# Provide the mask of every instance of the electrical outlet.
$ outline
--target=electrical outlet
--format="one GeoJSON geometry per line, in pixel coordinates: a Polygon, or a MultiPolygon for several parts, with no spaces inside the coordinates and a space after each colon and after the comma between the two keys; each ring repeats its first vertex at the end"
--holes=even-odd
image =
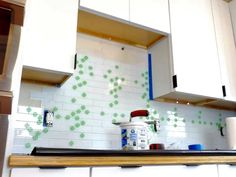
{"type": "Polygon", "coordinates": [[[45,127],[52,127],[53,125],[54,116],[54,112],[53,112],[49,110],[44,110],[44,114],[43,125],[45,127]]]}

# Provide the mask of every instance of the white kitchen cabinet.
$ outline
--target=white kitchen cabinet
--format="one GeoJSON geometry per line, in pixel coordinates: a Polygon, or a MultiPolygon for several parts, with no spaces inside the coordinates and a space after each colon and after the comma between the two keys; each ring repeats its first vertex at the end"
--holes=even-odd
{"type": "Polygon", "coordinates": [[[220,0],[212,0],[213,17],[214,17],[215,30],[217,42],[219,58],[221,69],[221,75],[222,83],[225,87],[225,99],[232,101],[236,101],[236,81],[235,77],[236,71],[235,73],[236,61],[236,49],[234,41],[234,37],[231,19],[229,8],[229,4],[227,2],[220,0]]]}
{"type": "Polygon", "coordinates": [[[89,168],[74,168],[56,169],[49,169],[31,168],[13,168],[11,171],[11,177],[89,177],[89,168]]]}
{"type": "Polygon", "coordinates": [[[38,1],[32,0],[27,0],[26,4],[25,13],[25,17],[22,41],[23,39],[23,51],[22,55],[24,62],[24,68],[33,68],[37,70],[45,70],[54,72],[58,72],[68,74],[72,74],[74,70],[74,64],[76,49],[77,22],[78,6],[78,0],[59,0],[42,0],[38,1]]]}
{"type": "Polygon", "coordinates": [[[110,167],[96,167],[92,168],[92,177],[111,177],[109,176],[116,177],[134,177],[153,176],[160,176],[171,177],[176,176],[187,177],[191,176],[192,177],[206,176],[217,177],[217,169],[216,165],[210,165],[190,166],[178,165],[175,165],[171,166],[150,166],[135,168],[130,168],[110,167]]]}
{"type": "Polygon", "coordinates": [[[182,100],[183,104],[189,102],[197,105],[214,98],[223,98],[220,68],[214,27],[214,23],[212,13],[211,0],[170,0],[170,11],[171,33],[170,37],[162,40],[152,47],[149,51],[152,57],[153,99],[158,98],[178,101],[182,100]]]}
{"type": "Polygon", "coordinates": [[[98,0],[100,1],[92,0],[80,0],[80,6],[90,9],[106,14],[119,18],[123,19],[128,21],[129,19],[129,0],[98,0]]]}
{"type": "Polygon", "coordinates": [[[236,0],[232,0],[229,4],[230,8],[231,17],[234,31],[235,42],[236,44],[236,0]]]}
{"type": "Polygon", "coordinates": [[[143,26],[149,27],[156,30],[164,32],[169,33],[170,31],[169,17],[168,0],[130,0],[130,21],[139,24],[143,26]]]}
{"type": "Polygon", "coordinates": [[[223,165],[218,165],[218,171],[219,177],[235,177],[236,175],[236,167],[235,165],[231,165],[221,164],[223,165]]]}

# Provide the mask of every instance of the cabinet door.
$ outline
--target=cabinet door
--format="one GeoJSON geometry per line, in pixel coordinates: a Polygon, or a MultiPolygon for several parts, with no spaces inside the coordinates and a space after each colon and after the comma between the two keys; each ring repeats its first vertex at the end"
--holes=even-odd
{"type": "Polygon", "coordinates": [[[56,169],[48,169],[30,168],[13,168],[11,171],[11,177],[89,177],[89,168],[74,168],[56,169]]]}
{"type": "Polygon", "coordinates": [[[219,177],[235,177],[236,175],[236,166],[226,165],[218,165],[218,169],[219,177]]]}
{"type": "Polygon", "coordinates": [[[25,19],[23,31],[23,53],[24,65],[33,67],[46,69],[56,71],[60,71],[64,72],[73,73],[74,56],[76,52],[77,23],[78,5],[78,0],[59,0],[42,0],[38,1],[32,0],[27,0],[26,4],[25,15],[25,19]]]}
{"type": "Polygon", "coordinates": [[[224,97],[228,100],[236,101],[236,81],[235,77],[236,73],[235,69],[236,65],[236,49],[234,41],[234,36],[233,31],[230,14],[229,7],[228,3],[224,1],[220,0],[212,0],[212,5],[215,27],[217,43],[220,62],[222,78],[222,84],[225,85],[226,91],[226,97],[224,97]]]}
{"type": "Polygon", "coordinates": [[[109,176],[116,177],[134,177],[153,176],[158,176],[171,177],[176,176],[187,177],[191,176],[192,177],[206,176],[217,177],[217,169],[216,165],[211,165],[191,166],[178,165],[174,165],[172,166],[149,166],[137,168],[130,168],[110,167],[105,167],[93,168],[92,171],[92,177],[111,177],[109,176]]]}
{"type": "Polygon", "coordinates": [[[169,17],[168,0],[130,0],[130,21],[144,26],[152,28],[156,30],[168,33],[170,32],[169,17]]]}
{"type": "Polygon", "coordinates": [[[230,8],[231,17],[233,25],[234,32],[235,42],[236,44],[236,0],[232,0],[229,4],[230,8]]]}
{"type": "Polygon", "coordinates": [[[223,98],[218,56],[216,42],[213,19],[212,14],[211,4],[211,0],[170,0],[170,14],[172,39],[173,61],[173,68],[174,72],[177,76],[178,86],[176,89],[177,91],[199,95],[207,96],[217,98],[223,98]]]}
{"type": "Polygon", "coordinates": [[[92,0],[80,0],[80,6],[84,7],[100,12],[113,16],[119,18],[124,19],[128,21],[129,19],[129,0],[92,0]]]}

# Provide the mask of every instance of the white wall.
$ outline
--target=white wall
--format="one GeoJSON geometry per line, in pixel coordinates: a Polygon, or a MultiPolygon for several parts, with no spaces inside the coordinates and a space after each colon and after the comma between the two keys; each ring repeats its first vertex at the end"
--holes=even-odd
{"type": "Polygon", "coordinates": [[[229,4],[230,8],[231,16],[233,24],[234,29],[234,33],[235,41],[236,43],[236,0],[232,0],[229,4]]]}

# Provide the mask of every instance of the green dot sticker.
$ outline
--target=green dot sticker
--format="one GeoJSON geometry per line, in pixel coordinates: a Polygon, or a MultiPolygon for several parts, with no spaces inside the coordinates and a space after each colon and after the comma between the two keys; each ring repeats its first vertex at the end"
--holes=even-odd
{"type": "Polygon", "coordinates": [[[120,115],[123,119],[125,116],[125,114],[123,113],[120,115]]]}
{"type": "Polygon", "coordinates": [[[117,65],[114,66],[116,67],[114,68],[119,69],[119,66],[117,65]]]}
{"type": "Polygon", "coordinates": [[[67,120],[69,120],[71,118],[70,115],[66,115],[65,118],[67,120]]]}
{"type": "Polygon", "coordinates": [[[85,114],[89,114],[90,112],[91,111],[87,110],[86,109],[85,114]]]}
{"type": "Polygon", "coordinates": [[[87,81],[83,81],[82,84],[85,85],[87,84],[87,81]]]}
{"type": "Polygon", "coordinates": [[[85,125],[85,121],[81,121],[80,123],[83,127],[85,125]]]}
{"type": "Polygon", "coordinates": [[[113,72],[110,70],[110,69],[106,71],[110,74],[113,72]]]}
{"type": "Polygon", "coordinates": [[[32,110],[29,106],[26,110],[28,113],[32,111],[32,110]]]}
{"type": "Polygon", "coordinates": [[[85,136],[84,132],[83,134],[82,132],[80,135],[80,138],[84,138],[85,136]]]}
{"type": "Polygon", "coordinates": [[[83,75],[84,72],[81,70],[79,72],[80,75],[83,75]]]}
{"type": "Polygon", "coordinates": [[[76,90],[77,88],[76,84],[75,86],[74,84],[72,87],[73,90],[76,90]]]}
{"type": "Polygon", "coordinates": [[[74,145],[74,141],[69,141],[69,146],[73,146],[74,145]]]}
{"type": "Polygon", "coordinates": [[[34,112],[33,115],[35,117],[37,117],[38,113],[36,112],[34,112]]]}
{"type": "Polygon", "coordinates": [[[43,133],[48,133],[48,128],[44,128],[43,131],[43,133]]]}
{"type": "Polygon", "coordinates": [[[94,76],[94,73],[92,72],[89,73],[90,76],[94,76]]]}
{"type": "Polygon", "coordinates": [[[31,144],[30,143],[26,143],[25,146],[25,148],[30,148],[31,146],[31,144]]]}
{"type": "Polygon", "coordinates": [[[81,107],[81,110],[85,110],[86,108],[85,104],[84,106],[83,104],[81,107]]]}
{"type": "Polygon", "coordinates": [[[76,121],[81,119],[80,118],[79,116],[75,116],[75,118],[74,118],[76,121]]]}
{"type": "Polygon", "coordinates": [[[76,80],[80,80],[80,77],[78,76],[75,77],[76,80]]]}
{"type": "Polygon", "coordinates": [[[82,97],[86,97],[88,95],[86,93],[82,93],[81,95],[82,97]]]}
{"type": "Polygon", "coordinates": [[[119,115],[116,113],[114,113],[113,116],[116,117],[119,115]]]}
{"type": "Polygon", "coordinates": [[[91,70],[94,68],[91,66],[89,66],[88,69],[91,70]]]}
{"type": "Polygon", "coordinates": [[[76,98],[72,98],[71,101],[73,103],[77,102],[76,101],[76,98]]]}
{"type": "Polygon", "coordinates": [[[103,75],[103,76],[106,80],[107,76],[107,75],[103,75]]]}
{"type": "Polygon", "coordinates": [[[78,108],[76,111],[77,114],[80,114],[81,112],[80,108],[79,110],[78,108]]]}
{"type": "Polygon", "coordinates": [[[75,116],[76,113],[75,112],[71,112],[71,115],[72,117],[75,116]]]}
{"type": "Polygon", "coordinates": [[[78,65],[79,68],[83,68],[83,65],[81,64],[78,65]]]}
{"type": "Polygon", "coordinates": [[[138,84],[138,81],[136,80],[133,82],[136,84],[138,84]]]}
{"type": "Polygon", "coordinates": [[[60,119],[61,117],[61,115],[57,114],[55,117],[56,119],[60,119]]]}
{"type": "Polygon", "coordinates": [[[70,126],[70,130],[73,131],[75,130],[75,127],[74,126],[70,126]]]}
{"type": "Polygon", "coordinates": [[[76,128],[80,127],[80,123],[76,123],[75,126],[76,128]]]}

